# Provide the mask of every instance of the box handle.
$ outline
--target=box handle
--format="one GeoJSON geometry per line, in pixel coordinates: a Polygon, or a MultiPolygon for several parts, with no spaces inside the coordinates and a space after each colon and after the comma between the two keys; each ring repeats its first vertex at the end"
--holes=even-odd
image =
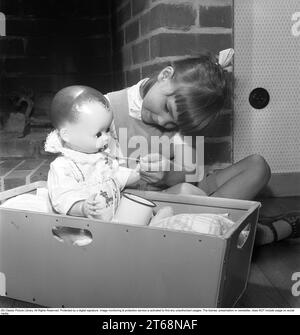
{"type": "Polygon", "coordinates": [[[88,245],[92,242],[93,238],[93,237],[90,231],[86,229],[77,228],[64,226],[54,226],[52,229],[52,234],[55,239],[60,242],[63,243],[75,246],[83,247],[88,245]]]}
{"type": "Polygon", "coordinates": [[[237,247],[238,249],[242,249],[248,239],[249,235],[250,235],[251,225],[249,222],[245,227],[240,233],[237,240],[237,247]]]}

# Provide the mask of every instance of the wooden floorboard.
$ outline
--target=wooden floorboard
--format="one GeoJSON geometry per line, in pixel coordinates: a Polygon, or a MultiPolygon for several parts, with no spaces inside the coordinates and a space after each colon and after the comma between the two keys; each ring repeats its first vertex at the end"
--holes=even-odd
{"type": "Polygon", "coordinates": [[[260,210],[261,214],[269,216],[276,215],[277,215],[294,210],[300,210],[300,197],[286,197],[282,198],[272,198],[256,199],[262,203],[262,206],[260,210]]]}
{"type": "MultiPolygon", "coordinates": [[[[300,272],[300,239],[291,239],[269,245],[260,247],[255,247],[253,254],[251,268],[246,292],[239,303],[239,307],[256,308],[286,308],[290,307],[295,308],[300,308],[300,297],[293,296],[291,289],[294,283],[291,278],[294,272],[300,272]]],[[[276,215],[295,210],[300,210],[300,197],[286,197],[284,198],[273,198],[259,199],[262,203],[261,214],[269,216],[276,215]]]]}
{"type": "Polygon", "coordinates": [[[240,302],[240,307],[255,308],[265,308],[269,307],[276,308],[286,308],[290,307],[295,308],[300,308],[300,297],[293,296],[291,289],[294,283],[292,280],[292,274],[295,272],[300,272],[300,239],[296,240],[289,240],[277,243],[273,245],[261,247],[255,249],[252,261],[247,290],[240,302]]]}
{"type": "Polygon", "coordinates": [[[235,307],[240,308],[273,308],[276,306],[281,306],[281,308],[289,307],[288,303],[276,288],[274,288],[272,284],[256,264],[252,264],[250,273],[249,278],[247,289],[245,293],[235,307]]]}

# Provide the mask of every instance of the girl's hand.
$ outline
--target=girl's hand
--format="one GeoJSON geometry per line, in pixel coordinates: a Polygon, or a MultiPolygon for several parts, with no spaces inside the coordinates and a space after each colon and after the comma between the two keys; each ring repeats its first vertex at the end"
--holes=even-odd
{"type": "Polygon", "coordinates": [[[85,217],[89,218],[93,218],[93,216],[98,215],[101,213],[101,209],[102,210],[107,206],[103,197],[98,197],[97,199],[97,194],[92,194],[88,199],[83,202],[82,207],[82,212],[85,217]]]}
{"type": "Polygon", "coordinates": [[[164,179],[166,172],[170,171],[170,161],[163,156],[157,153],[152,153],[154,154],[149,154],[141,158],[140,163],[140,174],[141,178],[151,184],[155,184],[160,182],[164,179]]]}

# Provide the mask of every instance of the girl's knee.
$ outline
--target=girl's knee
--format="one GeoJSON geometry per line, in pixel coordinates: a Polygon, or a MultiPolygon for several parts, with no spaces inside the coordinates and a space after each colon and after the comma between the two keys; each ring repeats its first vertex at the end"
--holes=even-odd
{"type": "Polygon", "coordinates": [[[189,194],[191,191],[191,186],[193,187],[195,187],[187,183],[180,183],[164,190],[163,192],[173,194],[189,194]]]}
{"type": "Polygon", "coordinates": [[[254,154],[248,157],[249,161],[249,164],[253,170],[254,170],[258,177],[262,178],[268,181],[270,179],[271,175],[271,170],[269,165],[263,156],[262,156],[258,154],[254,154]]]}
{"type": "Polygon", "coordinates": [[[191,186],[193,185],[186,183],[182,183],[178,185],[179,187],[179,193],[184,194],[189,194],[191,190],[191,186]]]}
{"type": "Polygon", "coordinates": [[[204,191],[201,190],[197,187],[189,183],[181,183],[180,185],[180,189],[179,193],[183,194],[196,195],[206,195],[204,191]]]}
{"type": "Polygon", "coordinates": [[[189,183],[186,183],[184,182],[171,187],[163,191],[163,192],[171,194],[181,194],[196,195],[207,196],[207,194],[201,189],[189,183]]]}

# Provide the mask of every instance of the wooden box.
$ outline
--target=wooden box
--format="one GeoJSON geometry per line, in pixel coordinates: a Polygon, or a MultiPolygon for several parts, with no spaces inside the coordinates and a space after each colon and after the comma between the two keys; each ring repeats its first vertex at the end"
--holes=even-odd
{"type": "MultiPolygon", "coordinates": [[[[258,202],[209,197],[176,195],[154,192],[131,191],[135,194],[140,195],[155,202],[158,207],[169,205],[173,207],[176,213],[228,213],[236,224],[222,237],[188,232],[168,230],[146,226],[135,226],[61,215],[18,210],[0,207],[0,295],[49,307],[140,308],[190,308],[213,307],[233,307],[246,288],[260,204],[258,202]],[[91,244],[81,247],[58,241],[53,234],[56,226],[73,227],[74,231],[87,232],[92,238],[91,244]]],[[[19,194],[33,192],[40,187],[45,187],[44,181],[35,183],[0,193],[0,202],[19,194]]]]}

